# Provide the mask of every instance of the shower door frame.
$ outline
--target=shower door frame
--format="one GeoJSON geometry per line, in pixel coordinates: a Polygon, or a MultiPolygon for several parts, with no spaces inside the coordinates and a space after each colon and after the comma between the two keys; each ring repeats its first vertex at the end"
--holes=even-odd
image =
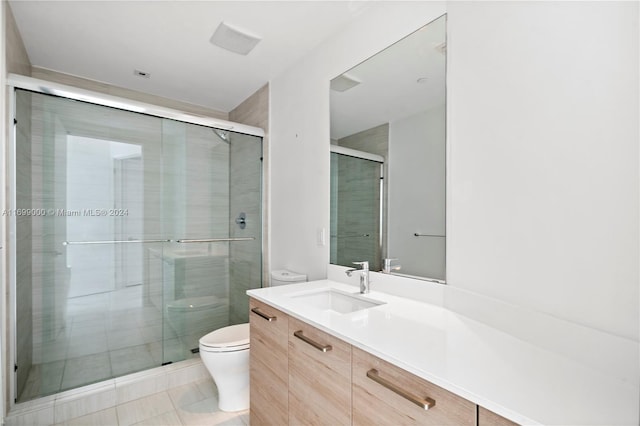
{"type": "MultiPolygon", "coordinates": [[[[264,129],[239,123],[197,115],[178,110],[137,101],[16,74],[8,74],[4,88],[8,93],[7,136],[0,158],[4,157],[6,166],[5,177],[6,184],[2,190],[2,200],[3,208],[9,211],[17,207],[16,189],[16,90],[21,89],[37,93],[45,94],[157,117],[260,137],[264,144],[265,134],[264,129]]],[[[4,361],[0,367],[3,371],[0,395],[3,400],[0,407],[7,401],[6,411],[0,415],[8,414],[17,404],[17,377],[16,373],[17,345],[17,275],[16,266],[17,240],[16,217],[12,215],[5,215],[2,225],[5,230],[2,261],[6,267],[2,280],[2,309],[0,313],[9,320],[9,328],[2,327],[2,342],[6,343],[0,347],[0,361],[4,361]],[[4,389],[9,391],[8,399],[4,394],[4,389]],[[4,295],[8,295],[8,300],[4,299],[4,295]]],[[[260,255],[264,263],[264,220],[263,218],[260,255]]],[[[261,203],[263,206],[265,197],[264,186],[264,167],[261,178],[261,203]]]]}

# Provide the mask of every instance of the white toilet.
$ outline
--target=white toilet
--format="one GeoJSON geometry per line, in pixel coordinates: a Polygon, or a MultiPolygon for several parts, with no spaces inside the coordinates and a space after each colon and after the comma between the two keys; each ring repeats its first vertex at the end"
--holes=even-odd
{"type": "Polygon", "coordinates": [[[218,404],[221,411],[237,411],[249,409],[249,323],[235,325],[224,327],[210,333],[201,338],[199,342],[199,351],[202,361],[214,380],[218,390],[218,404]]]}
{"type": "Polygon", "coordinates": [[[287,270],[276,270],[271,272],[271,286],[277,286],[290,284],[303,282],[307,282],[307,275],[302,274],[295,272],[287,270]]]}
{"type": "MultiPolygon", "coordinates": [[[[241,411],[249,408],[249,323],[240,324],[224,327],[207,334],[199,339],[199,350],[202,361],[214,380],[218,390],[218,404],[221,411],[241,411]]],[[[271,286],[307,281],[307,276],[284,270],[272,271],[271,278],[271,286]]]]}
{"type": "Polygon", "coordinates": [[[167,303],[166,308],[168,323],[184,347],[190,350],[194,348],[198,347],[199,339],[210,330],[215,330],[229,325],[229,302],[227,298],[220,298],[213,296],[206,296],[202,297],[193,297],[175,300],[167,303]]]}

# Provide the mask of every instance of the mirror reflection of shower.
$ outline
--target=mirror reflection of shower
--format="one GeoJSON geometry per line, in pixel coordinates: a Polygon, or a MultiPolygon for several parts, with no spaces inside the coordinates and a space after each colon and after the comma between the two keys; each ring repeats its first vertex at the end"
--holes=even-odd
{"type": "Polygon", "coordinates": [[[331,145],[330,205],[330,263],[350,267],[357,261],[368,261],[372,270],[379,270],[382,256],[382,242],[384,190],[384,158],[378,155],[343,147],[331,145]]]}

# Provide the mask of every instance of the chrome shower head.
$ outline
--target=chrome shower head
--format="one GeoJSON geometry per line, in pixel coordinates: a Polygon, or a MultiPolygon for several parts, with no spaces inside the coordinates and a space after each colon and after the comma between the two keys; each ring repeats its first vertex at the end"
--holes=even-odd
{"type": "Polygon", "coordinates": [[[230,144],[230,132],[228,131],[212,128],[213,133],[224,142],[228,144],[230,144]]]}

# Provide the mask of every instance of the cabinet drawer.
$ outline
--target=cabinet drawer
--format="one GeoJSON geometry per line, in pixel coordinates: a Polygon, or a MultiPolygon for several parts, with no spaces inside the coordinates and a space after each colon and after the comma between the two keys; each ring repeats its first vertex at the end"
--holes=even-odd
{"type": "Polygon", "coordinates": [[[435,425],[439,426],[450,425],[459,426],[463,425],[476,426],[476,405],[406,371],[357,348],[353,347],[353,425],[435,425]],[[412,398],[419,400],[432,400],[433,406],[426,410],[407,399],[412,398]],[[374,369],[385,384],[381,384],[366,375],[374,369]],[[402,396],[390,389],[390,387],[407,394],[402,396]]]}
{"type": "Polygon", "coordinates": [[[252,426],[263,425],[287,425],[288,417],[288,316],[282,312],[268,305],[250,298],[250,422],[252,426]]]}
{"type": "Polygon", "coordinates": [[[478,426],[518,426],[517,424],[486,409],[482,407],[479,407],[478,414],[478,426]]]}
{"type": "Polygon", "coordinates": [[[351,425],[351,345],[294,318],[289,318],[289,424],[295,425],[306,424],[338,426],[337,425],[351,425]]]}

